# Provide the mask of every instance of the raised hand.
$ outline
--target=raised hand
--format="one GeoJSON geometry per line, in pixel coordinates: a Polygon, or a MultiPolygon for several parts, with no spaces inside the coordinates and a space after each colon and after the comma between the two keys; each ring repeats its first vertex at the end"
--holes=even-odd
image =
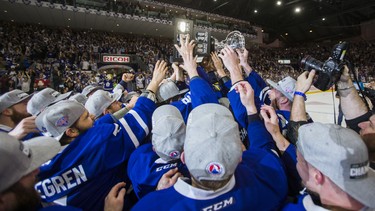
{"type": "Polygon", "coordinates": [[[281,152],[282,153],[287,149],[290,144],[290,143],[282,134],[280,130],[278,121],[279,121],[278,117],[276,113],[276,112],[272,106],[264,105],[262,105],[260,113],[262,117],[263,117],[265,126],[267,130],[272,136],[276,144],[276,145],[281,152]]]}
{"type": "Polygon", "coordinates": [[[353,83],[350,77],[349,70],[347,66],[345,64],[344,69],[340,77],[340,79],[337,84],[338,85],[338,89],[341,89],[349,87],[353,85],[353,83]]]}
{"type": "Polygon", "coordinates": [[[276,135],[277,133],[281,133],[280,130],[279,126],[278,117],[275,110],[272,106],[264,105],[261,108],[261,109],[260,113],[264,120],[264,123],[267,130],[272,136],[276,135]]]}
{"type": "Polygon", "coordinates": [[[236,51],[240,60],[240,64],[241,66],[245,66],[248,65],[248,60],[247,62],[249,53],[248,50],[245,48],[241,49],[243,50],[237,49],[236,50],[236,51]]]}
{"type": "Polygon", "coordinates": [[[239,93],[241,102],[245,107],[247,111],[247,114],[250,115],[257,113],[257,109],[255,105],[254,95],[254,91],[250,84],[246,81],[242,81],[237,83],[235,88],[237,93],[239,93]]]}
{"type": "Polygon", "coordinates": [[[128,73],[123,73],[122,78],[123,81],[128,82],[132,81],[134,78],[134,74],[128,73]]]}
{"type": "Polygon", "coordinates": [[[236,52],[232,49],[230,47],[226,46],[225,48],[221,50],[221,54],[219,54],[219,56],[222,60],[225,66],[229,71],[231,76],[232,84],[233,84],[239,81],[243,80],[243,78],[241,70],[239,63],[239,59],[236,52]]]}
{"type": "Polygon", "coordinates": [[[184,63],[179,67],[183,68],[187,72],[190,78],[195,77],[193,76],[198,76],[197,67],[197,61],[196,63],[197,57],[193,56],[194,49],[195,45],[195,41],[193,40],[190,41],[190,36],[186,35],[184,40],[183,37],[185,35],[180,34],[180,46],[179,46],[175,44],[175,47],[179,53],[182,57],[184,63]]]}
{"type": "Polygon", "coordinates": [[[306,71],[301,74],[297,79],[296,86],[296,91],[300,92],[305,93],[309,90],[313,82],[313,79],[315,75],[315,70],[311,70],[310,72],[306,71]]]}
{"type": "Polygon", "coordinates": [[[215,69],[217,72],[220,78],[224,77],[225,75],[226,77],[226,74],[224,70],[223,62],[222,61],[218,56],[215,51],[211,53],[211,58],[213,62],[215,69]]]}
{"type": "Polygon", "coordinates": [[[219,70],[223,70],[224,68],[223,64],[221,60],[216,53],[217,52],[211,52],[211,58],[213,62],[214,66],[217,71],[219,70]]]}
{"type": "Polygon", "coordinates": [[[31,116],[26,118],[25,118],[18,124],[16,126],[13,130],[8,133],[10,135],[20,140],[30,133],[38,133],[39,131],[36,126],[35,121],[36,117],[35,116],[31,116]]]}
{"type": "Polygon", "coordinates": [[[153,75],[152,79],[149,84],[147,88],[147,90],[149,90],[155,93],[157,92],[159,85],[165,77],[166,73],[168,69],[167,64],[166,62],[162,60],[158,60],[155,65],[154,72],[153,70],[153,75]]]}

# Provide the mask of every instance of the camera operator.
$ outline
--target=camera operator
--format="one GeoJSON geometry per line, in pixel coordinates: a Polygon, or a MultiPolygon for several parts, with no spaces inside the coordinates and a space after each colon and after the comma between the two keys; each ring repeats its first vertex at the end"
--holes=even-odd
{"type": "Polygon", "coordinates": [[[369,110],[364,102],[359,95],[350,77],[349,73],[349,69],[345,66],[340,79],[337,84],[337,90],[339,94],[341,102],[341,107],[348,127],[354,130],[361,135],[367,146],[369,151],[370,161],[370,165],[374,170],[375,164],[375,148],[374,144],[375,136],[375,114],[369,110]]]}

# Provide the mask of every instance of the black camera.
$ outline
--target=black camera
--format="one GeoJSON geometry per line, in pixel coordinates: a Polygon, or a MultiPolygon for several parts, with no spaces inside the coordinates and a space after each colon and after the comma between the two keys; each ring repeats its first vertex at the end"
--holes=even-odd
{"type": "Polygon", "coordinates": [[[318,60],[308,55],[301,60],[301,67],[305,70],[310,71],[313,69],[317,71],[318,76],[314,83],[315,87],[323,91],[327,90],[340,79],[341,74],[344,68],[344,62],[343,62],[346,52],[348,48],[348,42],[343,42],[335,45],[331,57],[324,62],[318,60]]]}

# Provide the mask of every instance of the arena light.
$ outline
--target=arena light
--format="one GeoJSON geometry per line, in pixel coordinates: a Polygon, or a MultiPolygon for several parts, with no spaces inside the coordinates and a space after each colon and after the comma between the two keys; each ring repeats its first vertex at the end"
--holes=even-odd
{"type": "Polygon", "coordinates": [[[281,6],[282,2],[281,1],[277,1],[276,5],[277,3],[277,6],[281,6]]]}
{"type": "Polygon", "coordinates": [[[327,20],[323,17],[322,20],[323,21],[327,20]]]}
{"type": "MultiPolygon", "coordinates": [[[[175,30],[174,31],[174,44],[179,44],[180,42],[180,35],[185,35],[181,37],[184,38],[186,34],[190,35],[191,39],[193,36],[193,22],[192,20],[177,18],[175,18],[174,21],[173,20],[175,30]]],[[[181,57],[175,48],[174,49],[173,57],[174,61],[178,61],[181,60],[181,57]]]]}
{"type": "Polygon", "coordinates": [[[184,21],[182,21],[178,23],[178,30],[183,33],[184,33],[189,30],[187,28],[187,23],[184,21]]]}
{"type": "Polygon", "coordinates": [[[300,7],[296,7],[295,9],[295,13],[300,13],[301,12],[301,8],[300,7]]]}

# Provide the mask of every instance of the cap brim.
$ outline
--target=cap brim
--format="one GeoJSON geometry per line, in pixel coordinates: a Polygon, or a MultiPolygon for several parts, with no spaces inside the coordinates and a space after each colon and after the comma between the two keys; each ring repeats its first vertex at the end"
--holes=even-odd
{"type": "Polygon", "coordinates": [[[19,103],[27,99],[29,99],[35,94],[33,93],[29,95],[23,99],[20,100],[13,104],[14,105],[19,103]]]}
{"type": "Polygon", "coordinates": [[[73,91],[71,91],[66,93],[65,93],[58,96],[50,105],[54,104],[62,100],[68,99],[73,93],[73,91]]]}
{"type": "Polygon", "coordinates": [[[190,90],[188,89],[184,89],[179,91],[179,95],[184,94],[190,90]]]}
{"type": "Polygon", "coordinates": [[[267,83],[268,83],[274,88],[280,92],[291,101],[293,101],[293,98],[290,98],[288,93],[287,93],[276,83],[269,79],[266,79],[267,83]]]}
{"type": "Polygon", "coordinates": [[[27,171],[23,174],[26,175],[36,169],[37,169],[43,164],[54,157],[60,150],[61,145],[60,144],[60,143],[53,138],[49,137],[40,136],[23,142],[23,144],[27,146],[31,151],[31,163],[27,171]]]}
{"type": "Polygon", "coordinates": [[[116,101],[119,101],[122,95],[123,94],[117,93],[113,93],[113,95],[112,93],[113,97],[114,101],[113,99],[112,103],[116,101]]]}

